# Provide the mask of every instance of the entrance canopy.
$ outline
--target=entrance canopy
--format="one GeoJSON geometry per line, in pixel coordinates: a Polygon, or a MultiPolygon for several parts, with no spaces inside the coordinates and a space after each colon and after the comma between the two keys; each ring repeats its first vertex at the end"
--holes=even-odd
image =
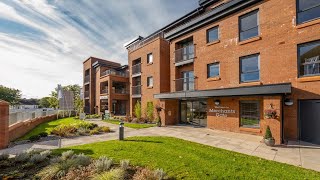
{"type": "Polygon", "coordinates": [[[255,86],[251,86],[232,88],[217,89],[207,90],[189,91],[166,93],[156,94],[155,93],[154,98],[161,99],[172,99],[191,98],[195,98],[216,97],[237,96],[259,95],[263,95],[282,94],[290,94],[291,92],[291,83],[285,83],[283,84],[261,85],[255,86]]]}

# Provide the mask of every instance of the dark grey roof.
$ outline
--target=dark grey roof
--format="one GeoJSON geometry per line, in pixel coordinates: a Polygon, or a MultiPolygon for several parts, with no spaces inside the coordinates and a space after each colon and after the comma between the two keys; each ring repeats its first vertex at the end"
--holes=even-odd
{"type": "Polygon", "coordinates": [[[259,95],[263,95],[284,94],[290,94],[291,92],[291,83],[285,83],[283,84],[261,85],[255,86],[239,87],[235,88],[215,89],[210,90],[188,91],[180,92],[166,93],[156,94],[155,93],[154,98],[161,99],[174,99],[189,98],[193,98],[214,97],[218,97],[239,96],[244,96],[259,95]]]}
{"type": "Polygon", "coordinates": [[[167,32],[166,32],[164,37],[168,40],[171,40],[189,32],[194,31],[194,30],[216,21],[222,18],[232,14],[236,12],[252,5],[261,1],[263,0],[233,0],[223,4],[222,4],[216,7],[209,12],[194,19],[187,23],[167,32]]]}

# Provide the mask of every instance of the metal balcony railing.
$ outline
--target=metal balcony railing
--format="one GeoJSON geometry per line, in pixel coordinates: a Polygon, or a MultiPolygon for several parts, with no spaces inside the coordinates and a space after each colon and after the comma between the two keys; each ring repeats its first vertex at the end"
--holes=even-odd
{"type": "Polygon", "coordinates": [[[185,61],[189,60],[194,59],[195,56],[195,52],[194,45],[190,45],[183,48],[179,49],[178,48],[175,52],[175,61],[176,63],[185,61]]]}
{"type": "Polygon", "coordinates": [[[141,85],[137,85],[139,86],[132,86],[132,95],[140,95],[141,93],[141,85]]]}
{"type": "Polygon", "coordinates": [[[186,78],[176,79],[175,82],[176,91],[191,91],[195,89],[195,78],[193,77],[188,77],[190,78],[186,78]]]}
{"type": "Polygon", "coordinates": [[[118,94],[129,94],[127,89],[113,89],[113,93],[118,94]]]}
{"type": "Polygon", "coordinates": [[[132,75],[138,74],[141,73],[141,63],[137,64],[132,66],[132,75]]]}
{"type": "Polygon", "coordinates": [[[108,89],[102,89],[101,92],[101,94],[108,94],[108,89]]]}
{"type": "Polygon", "coordinates": [[[84,93],[84,97],[89,97],[89,91],[85,91],[84,93]]]}
{"type": "Polygon", "coordinates": [[[111,69],[101,72],[101,78],[102,76],[111,75],[116,75],[124,77],[128,77],[129,75],[127,71],[118,71],[116,70],[111,69]]]}
{"type": "Polygon", "coordinates": [[[90,82],[90,75],[88,75],[84,77],[84,83],[86,83],[90,82]]]}

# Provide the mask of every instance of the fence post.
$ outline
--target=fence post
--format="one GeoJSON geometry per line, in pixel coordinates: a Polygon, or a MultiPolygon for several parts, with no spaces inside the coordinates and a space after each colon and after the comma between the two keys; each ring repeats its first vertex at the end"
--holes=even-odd
{"type": "Polygon", "coordinates": [[[2,149],[7,148],[9,141],[9,103],[8,103],[4,101],[0,100],[0,149],[2,149]]]}

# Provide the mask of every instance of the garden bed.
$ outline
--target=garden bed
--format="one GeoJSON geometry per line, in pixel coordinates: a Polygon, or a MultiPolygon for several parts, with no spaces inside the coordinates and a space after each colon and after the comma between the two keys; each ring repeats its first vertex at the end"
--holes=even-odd
{"type": "Polygon", "coordinates": [[[103,156],[95,159],[83,154],[75,154],[72,150],[65,151],[58,155],[53,155],[50,150],[44,151],[40,151],[30,150],[20,154],[13,158],[9,158],[8,155],[0,155],[0,179],[38,179],[53,180],[57,179],[72,180],[76,179],[80,180],[95,179],[136,180],[151,179],[149,180],[168,179],[165,174],[161,169],[156,170],[152,170],[137,166],[131,166],[129,160],[122,160],[117,162],[110,158],[103,156]]]}
{"type": "Polygon", "coordinates": [[[65,119],[61,119],[41,124],[28,133],[24,136],[16,141],[11,143],[10,146],[32,142],[46,141],[50,140],[59,139],[60,137],[65,138],[67,138],[79,136],[86,136],[112,132],[111,131],[110,128],[105,126],[97,126],[99,125],[93,123],[75,119],[73,118],[63,118],[65,119]]]}

